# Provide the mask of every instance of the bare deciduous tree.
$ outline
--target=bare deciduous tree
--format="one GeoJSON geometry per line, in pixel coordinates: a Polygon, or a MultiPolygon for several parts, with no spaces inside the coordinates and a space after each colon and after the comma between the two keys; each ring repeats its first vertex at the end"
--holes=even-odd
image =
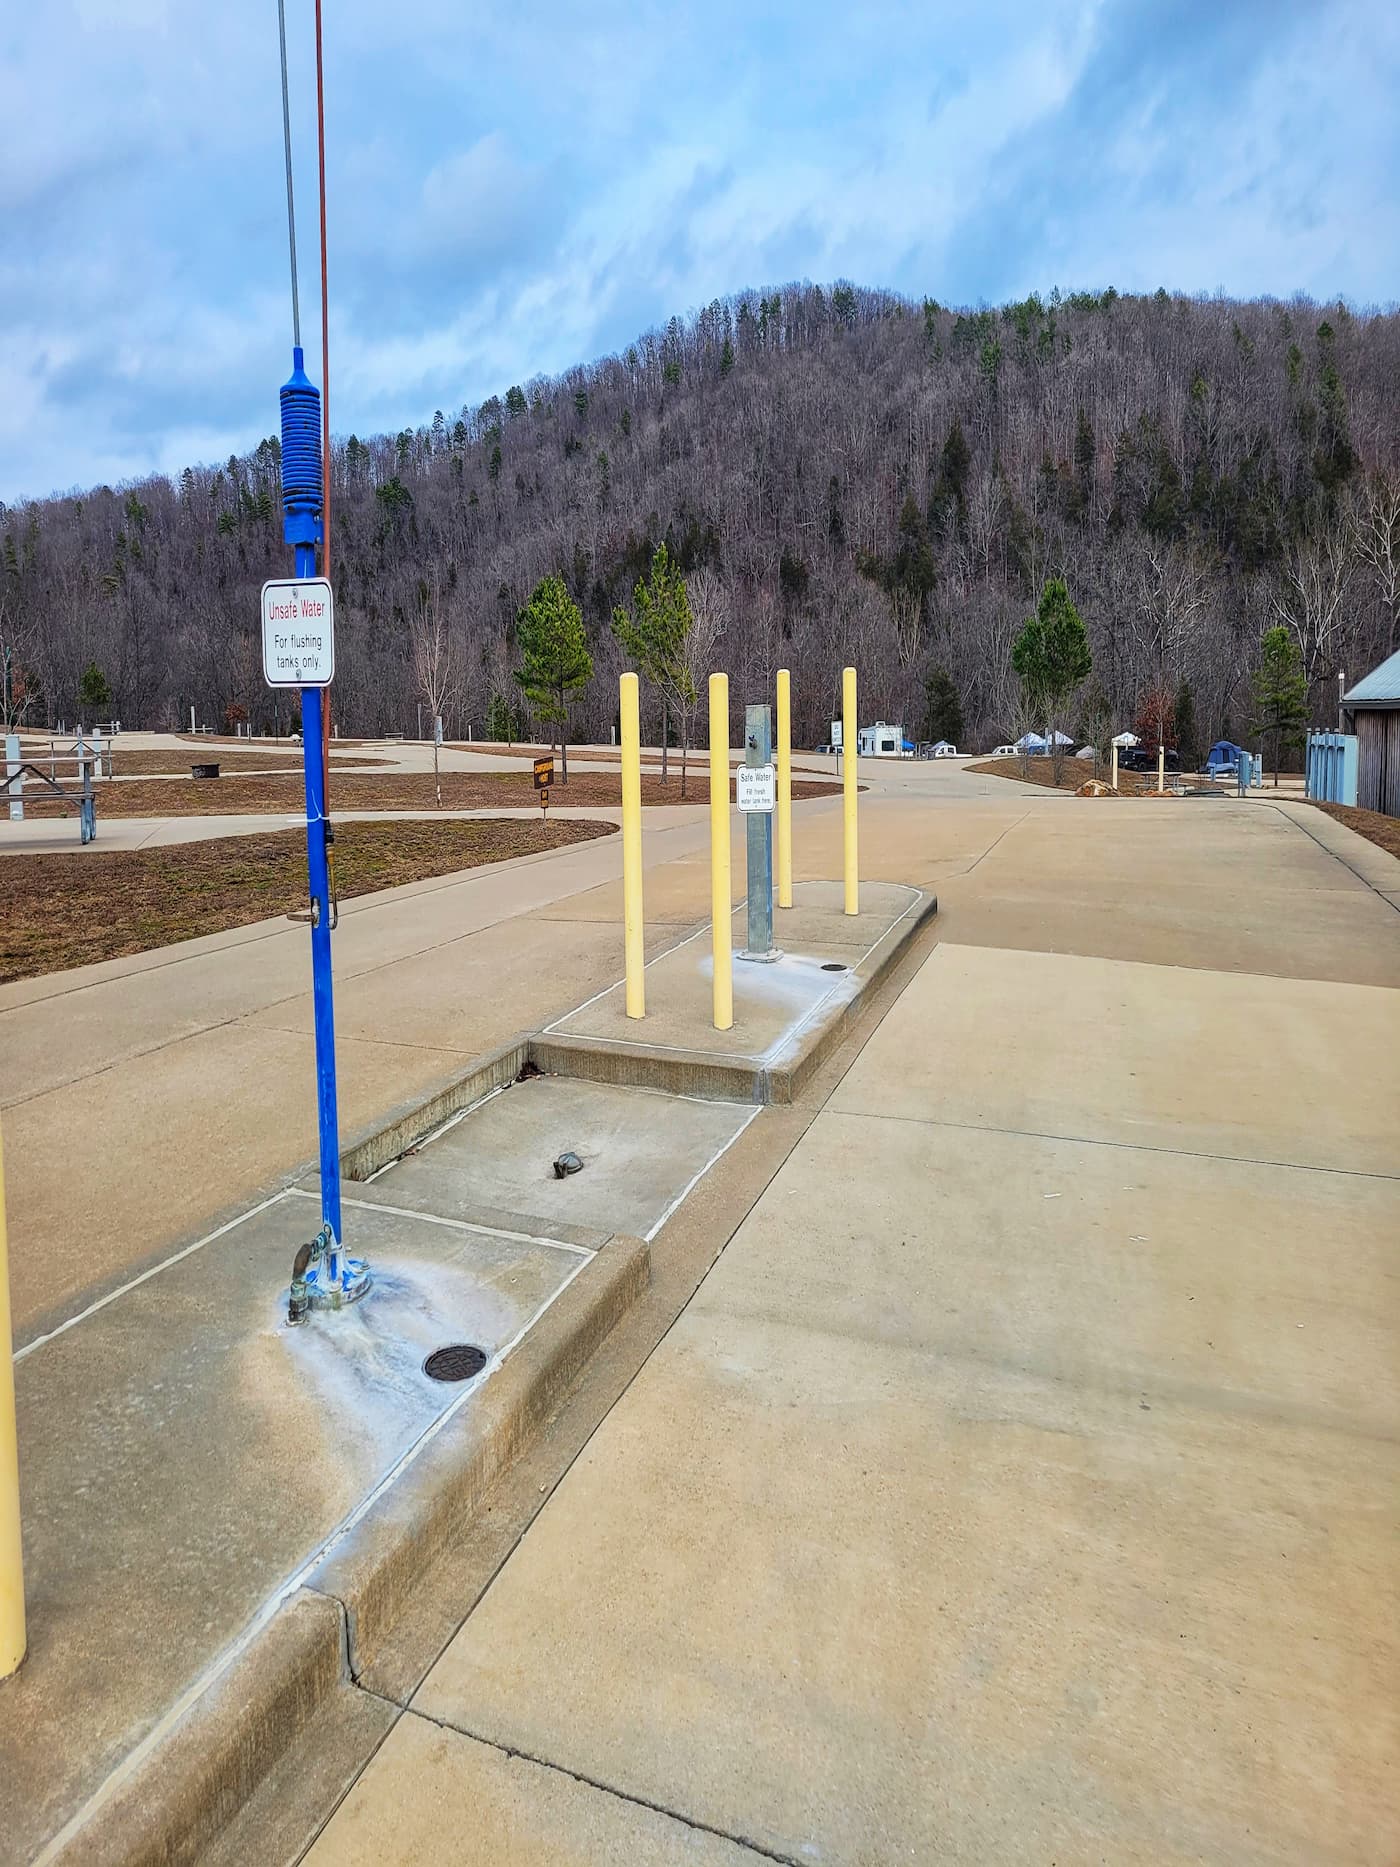
{"type": "Polygon", "coordinates": [[[440,751],[443,734],[443,716],[458,697],[462,674],[461,657],[452,631],[449,607],[439,578],[435,577],[420,586],[418,603],[411,616],[410,633],[413,674],[417,690],[427,707],[432,724],[433,766],[437,806],[442,807],[440,751]]]}
{"type": "Polygon", "coordinates": [[[1304,676],[1309,688],[1322,676],[1336,671],[1348,583],[1352,572],[1352,534],[1342,525],[1291,541],[1285,549],[1281,577],[1269,596],[1277,619],[1292,631],[1302,656],[1304,676]]]}
{"type": "Polygon", "coordinates": [[[1372,571],[1387,619],[1387,653],[1394,653],[1400,631],[1400,470],[1378,469],[1367,475],[1347,511],[1357,554],[1372,571]]]}

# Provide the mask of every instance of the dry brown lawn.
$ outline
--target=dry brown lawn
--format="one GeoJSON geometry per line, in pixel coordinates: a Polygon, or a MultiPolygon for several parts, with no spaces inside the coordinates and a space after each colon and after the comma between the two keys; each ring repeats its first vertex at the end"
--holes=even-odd
{"type": "MultiPolygon", "coordinates": [[[[216,780],[139,779],[99,786],[97,806],[99,833],[103,816],[127,818],[254,814],[294,814],[303,807],[302,777],[299,768],[286,774],[258,777],[234,775],[216,780]]],[[[434,812],[436,805],[432,772],[375,774],[333,768],[330,783],[331,812],[386,810],[434,812]]],[[[516,772],[442,772],[443,808],[497,810],[506,807],[537,807],[539,802],[528,767],[516,772]]],[[[574,771],[567,786],[556,783],[550,790],[551,807],[621,807],[620,775],[615,772],[574,771]]],[[[681,803],[678,775],[665,785],[652,773],[642,774],[642,802],[648,806],[681,803]]],[[[49,817],[65,814],[57,802],[45,802],[36,790],[25,797],[26,816],[49,817]]],[[[825,781],[793,780],[794,798],[836,794],[840,787],[825,781]]],[[[686,802],[702,808],[708,800],[707,780],[693,772],[686,802]]]]}
{"type": "Polygon", "coordinates": [[[1400,858],[1400,820],[1371,810],[1315,801],[1312,806],[1324,812],[1392,855],[1400,858]]]}
{"type": "MultiPolygon", "coordinates": [[[[137,851],[102,851],[100,844],[61,853],[0,855],[0,885],[6,907],[0,922],[0,981],[19,979],[144,951],[306,907],[307,896],[305,832],[297,829],[222,838],[137,851]]],[[[614,832],[607,822],[568,821],[408,819],[395,822],[345,822],[337,828],[335,847],[337,889],[342,899],[427,878],[561,847],[614,832]]]]}
{"type": "MultiPolygon", "coordinates": [[[[450,749],[457,752],[527,759],[554,754],[556,769],[562,765],[558,751],[547,745],[508,744],[484,741],[447,742],[450,749]]],[[[569,763],[618,763],[621,747],[575,747],[570,745],[569,763]]],[[[708,772],[708,746],[691,746],[688,764],[690,778],[693,783],[698,772],[703,780],[708,772]]],[[[661,768],[661,754],[658,748],[642,747],[640,756],[643,767],[661,768]]],[[[673,746],[670,751],[669,768],[672,781],[678,781],[681,768],[680,750],[673,746]]],[[[794,771],[799,761],[817,756],[810,753],[793,750],[794,771]]],[[[744,762],[742,753],[731,753],[731,766],[744,762]]],[[[807,765],[804,770],[823,769],[807,765]]]]}
{"type": "MultiPolygon", "coordinates": [[[[985,760],[968,766],[967,770],[1031,783],[1072,793],[1096,775],[1107,784],[1111,767],[1104,765],[1096,771],[1093,763],[1068,757],[1064,761],[1058,787],[1055,781],[1052,759],[1045,757],[1035,757],[1025,761],[1015,757],[985,760]]],[[[1117,792],[1121,796],[1156,796],[1156,773],[1139,773],[1123,771],[1120,767],[1117,792]]],[[[1178,774],[1189,789],[1211,790],[1219,788],[1194,773],[1178,774]]],[[[1173,774],[1168,774],[1169,785],[1173,774]]]]}
{"type": "MultiPolygon", "coordinates": [[[[119,740],[112,751],[111,772],[117,778],[163,775],[181,775],[188,778],[194,763],[219,763],[222,772],[280,772],[285,769],[299,774],[303,766],[300,747],[268,747],[262,750],[232,750],[216,746],[191,744],[188,752],[172,750],[123,750],[119,740]]],[[[333,754],[332,771],[380,768],[387,763],[384,759],[360,755],[348,760],[336,759],[333,754]]],[[[64,769],[71,775],[75,769],[71,764],[64,769]]]]}

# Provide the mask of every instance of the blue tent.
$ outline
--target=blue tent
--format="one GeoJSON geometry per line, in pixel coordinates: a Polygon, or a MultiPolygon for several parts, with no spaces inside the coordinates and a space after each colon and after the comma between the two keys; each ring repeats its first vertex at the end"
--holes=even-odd
{"type": "Polygon", "coordinates": [[[1205,761],[1205,769],[1212,774],[1219,770],[1235,771],[1239,757],[1246,749],[1226,740],[1219,740],[1212,746],[1205,761]]]}

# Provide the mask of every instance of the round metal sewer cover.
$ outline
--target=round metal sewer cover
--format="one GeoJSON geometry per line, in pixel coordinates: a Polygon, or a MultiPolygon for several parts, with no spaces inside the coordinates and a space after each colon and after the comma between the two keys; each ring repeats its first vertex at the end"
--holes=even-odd
{"type": "Polygon", "coordinates": [[[480,1373],[486,1364],[488,1357],[482,1348],[469,1344],[451,1344],[433,1351],[424,1361],[423,1370],[432,1379],[446,1383],[455,1383],[470,1379],[480,1373]]]}
{"type": "Polygon", "coordinates": [[[822,965],[821,970],[828,972],[841,972],[848,969],[845,964],[838,962],[827,962],[822,965]]]}

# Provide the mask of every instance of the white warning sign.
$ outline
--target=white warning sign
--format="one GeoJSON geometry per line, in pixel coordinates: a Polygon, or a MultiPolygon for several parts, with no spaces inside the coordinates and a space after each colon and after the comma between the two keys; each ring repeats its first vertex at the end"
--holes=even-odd
{"type": "Polygon", "coordinates": [[[273,687],[327,686],[334,676],[333,593],[327,578],[269,581],[262,586],[262,631],[264,678],[273,687]]]}
{"type": "Polygon", "coordinates": [[[754,766],[740,765],[736,772],[736,796],[739,811],[749,813],[772,813],[776,806],[776,782],[775,767],[771,764],[754,766]]]}

